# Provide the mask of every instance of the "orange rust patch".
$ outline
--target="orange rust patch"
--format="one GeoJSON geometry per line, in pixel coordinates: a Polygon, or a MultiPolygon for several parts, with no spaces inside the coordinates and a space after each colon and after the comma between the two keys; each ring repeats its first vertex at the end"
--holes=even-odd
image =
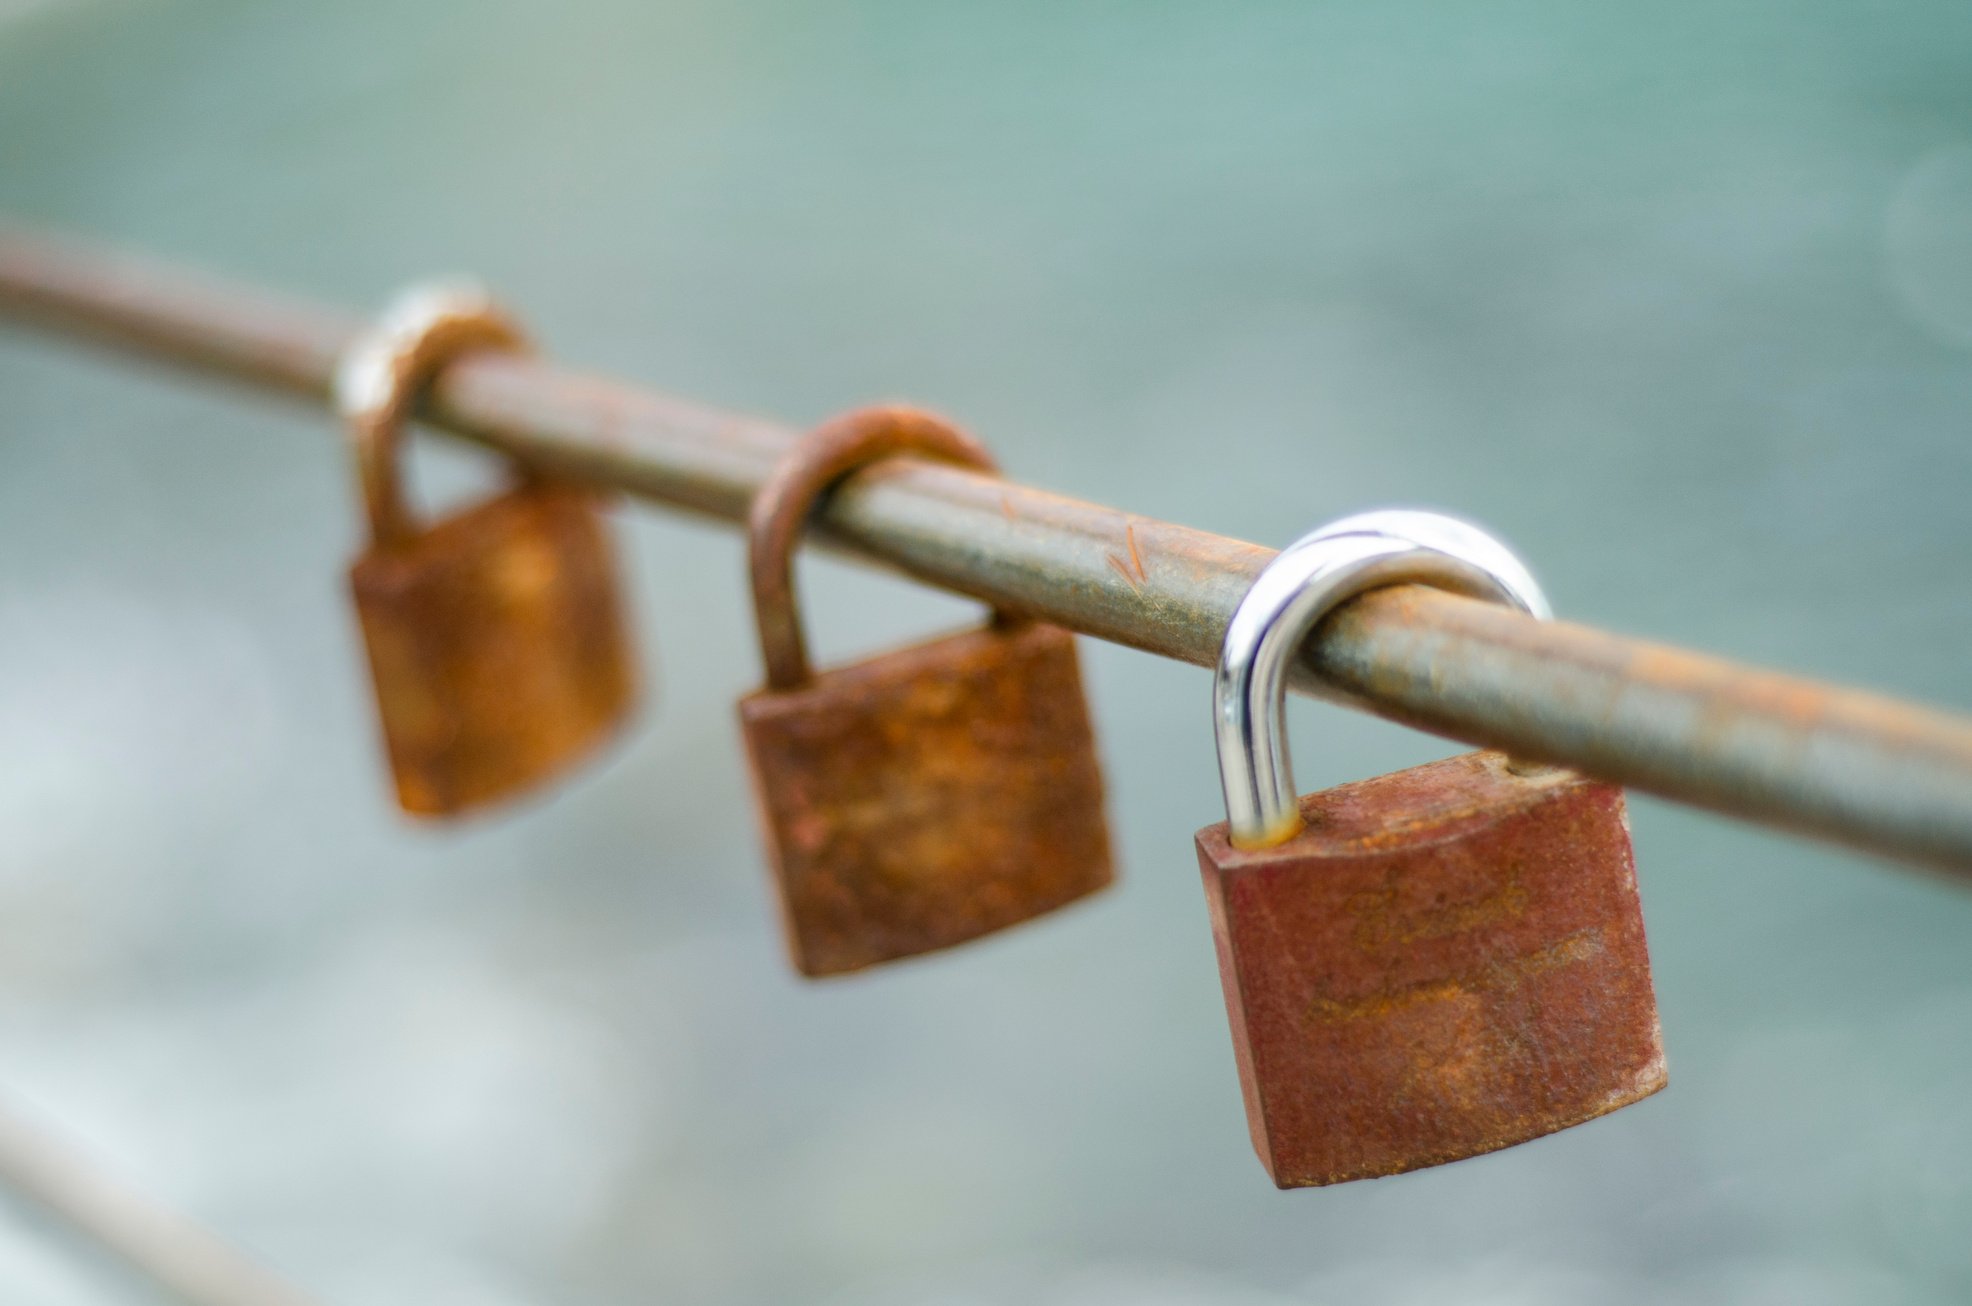
{"type": "Polygon", "coordinates": [[[973,631],[824,672],[797,690],[756,692],[739,704],[748,754],[794,962],[808,977],[838,974],[963,942],[1052,910],[1109,885],[1112,875],[1101,775],[1071,634],[1057,627],[1024,623],[973,631]]]}
{"type": "Polygon", "coordinates": [[[530,482],[383,549],[369,550],[351,565],[350,582],[368,653],[381,726],[401,807],[415,815],[447,816],[492,804],[539,784],[565,769],[608,737],[629,714],[636,696],[633,660],[619,599],[614,557],[589,493],[566,487],[530,482]]]}

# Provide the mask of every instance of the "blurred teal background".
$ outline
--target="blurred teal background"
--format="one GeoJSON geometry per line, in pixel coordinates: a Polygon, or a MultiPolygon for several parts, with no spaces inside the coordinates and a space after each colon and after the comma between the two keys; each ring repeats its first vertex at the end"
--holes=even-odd
{"type": "MultiPolygon", "coordinates": [[[[349,463],[328,416],[0,332],[0,1094],[336,1304],[625,1306],[642,1302],[1098,1306],[1948,1302],[1972,1299],[1972,897],[1853,856],[1638,798],[1634,830],[1672,1070],[1670,1091],[1613,1117],[1503,1154],[1389,1180],[1278,1195],[1248,1148],[1189,836],[1219,815],[1202,671],[1086,644],[1126,880],[1108,897],[961,952],[822,987],[790,978],[771,921],[730,705],[757,674],[732,532],[651,511],[620,514],[658,700],[627,744],[551,798],[456,832],[407,828],[387,804],[341,572],[359,534],[349,463]]],[[[1394,501],[1447,507],[1492,525],[1524,551],[1568,616],[1971,711],[1972,11],[1962,3],[1566,5],[252,4],[0,0],[0,212],[355,309],[433,272],[482,276],[572,365],[803,423],[885,396],[951,411],[1030,483],[1273,544],[1329,516],[1394,501]]],[[[821,563],[805,573],[822,652],[844,656],[970,619],[967,604],[821,563]]],[[[146,1300],[142,1291],[0,1206],[0,1300],[30,1306],[146,1300]]],[[[1444,755],[1449,745],[1327,707],[1295,705],[1299,778],[1308,789],[1444,755]]],[[[417,473],[438,500],[489,483],[483,459],[432,447],[417,473]]]]}

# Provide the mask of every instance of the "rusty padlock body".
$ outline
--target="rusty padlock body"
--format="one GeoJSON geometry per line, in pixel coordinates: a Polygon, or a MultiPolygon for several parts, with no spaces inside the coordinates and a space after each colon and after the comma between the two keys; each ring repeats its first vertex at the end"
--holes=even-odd
{"type": "Polygon", "coordinates": [[[614,733],[636,703],[635,667],[621,607],[616,563],[593,493],[530,476],[491,499],[432,524],[414,522],[404,504],[397,465],[398,431],[417,392],[442,365],[465,349],[521,347],[519,330],[476,292],[438,288],[408,295],[352,355],[338,386],[356,443],[371,529],[371,545],[351,564],[349,579],[369,660],[382,733],[401,808],[420,816],[453,816],[512,797],[564,771],[614,733]]]}
{"type": "Polygon", "coordinates": [[[369,550],[350,567],[350,582],[371,667],[379,715],[400,805],[419,815],[455,814],[508,797],[568,768],[612,734],[635,702],[635,681],[620,607],[614,560],[591,495],[578,489],[536,483],[517,487],[388,547],[369,550]]]}
{"type": "Polygon", "coordinates": [[[1268,677],[1238,685],[1248,706],[1263,705],[1272,734],[1220,694],[1221,758],[1232,820],[1204,828],[1196,838],[1252,1141],[1279,1187],[1313,1186],[1408,1171],[1506,1147],[1614,1111],[1664,1087],[1666,1072],[1621,789],[1551,768],[1514,768],[1501,753],[1469,754],[1295,799],[1279,727],[1279,675],[1304,634],[1333,605],[1376,584],[1421,579],[1546,612],[1531,576],[1458,531],[1436,531],[1447,519],[1393,512],[1348,519],[1293,545],[1278,565],[1314,598],[1296,611],[1278,584],[1271,602],[1287,621],[1261,624],[1267,645],[1235,656],[1231,632],[1220,687],[1232,662],[1271,661],[1268,677]],[[1249,742],[1255,766],[1225,746],[1229,730],[1249,742]]]}
{"type": "Polygon", "coordinates": [[[831,976],[955,945],[1053,910],[1109,885],[1112,871],[1102,780],[1072,636],[1059,628],[1000,614],[986,627],[821,672],[810,669],[793,600],[790,550],[816,496],[844,475],[879,458],[910,453],[992,470],[991,456],[963,433],[926,413],[890,408],[862,410],[817,429],[792,451],[754,503],[751,554],[755,605],[769,682],[738,705],[749,763],[792,961],[805,977],[831,976]]]}
{"type": "Polygon", "coordinates": [[[1326,1184],[1411,1170],[1503,1148],[1613,1111],[1663,1088],[1666,1075],[1621,789],[1558,770],[1516,775],[1501,753],[1474,753],[1309,795],[1299,805],[1306,828],[1289,842],[1253,851],[1234,846],[1224,822],[1200,832],[1197,841],[1253,1143],[1281,1187],[1326,1184]]]}

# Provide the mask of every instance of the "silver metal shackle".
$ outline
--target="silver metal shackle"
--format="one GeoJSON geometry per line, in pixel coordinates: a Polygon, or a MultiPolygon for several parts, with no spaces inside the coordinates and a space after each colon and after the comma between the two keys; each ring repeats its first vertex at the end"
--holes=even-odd
{"type": "Polygon", "coordinates": [[[1505,545],[1474,525],[1445,515],[1417,510],[1380,510],[1343,518],[1316,529],[1282,550],[1253,583],[1229,622],[1214,682],[1215,737],[1232,843],[1247,848],[1272,846],[1293,837],[1303,826],[1285,738],[1284,702],[1287,668],[1309,633],[1336,606],[1368,590],[1397,583],[1422,583],[1513,606],[1545,621],[1553,614],[1534,577],[1505,545]]]}

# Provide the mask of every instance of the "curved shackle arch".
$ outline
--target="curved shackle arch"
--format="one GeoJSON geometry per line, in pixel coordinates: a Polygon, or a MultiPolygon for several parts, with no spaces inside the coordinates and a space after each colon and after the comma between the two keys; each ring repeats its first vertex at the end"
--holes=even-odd
{"type": "Polygon", "coordinates": [[[1413,510],[1382,510],[1342,518],[1299,538],[1267,565],[1240,603],[1228,627],[1214,681],[1215,736],[1232,843],[1247,848],[1272,846],[1293,837],[1302,825],[1287,745],[1284,716],[1287,669],[1311,630],[1338,605],[1368,590],[1397,583],[1423,583],[1518,608],[1544,621],[1552,615],[1545,596],[1529,571],[1504,544],[1472,524],[1436,513],[1413,510]]]}
{"type": "MultiPolygon", "coordinates": [[[[767,688],[778,691],[795,689],[813,679],[792,576],[794,548],[817,499],[851,473],[888,457],[913,456],[995,474],[999,465],[988,449],[962,429],[935,414],[905,406],[876,406],[853,410],[810,431],[790,446],[752,501],[747,522],[749,575],[767,688]]],[[[1005,609],[995,609],[996,620],[1005,624],[1019,619],[1005,609]]]]}
{"type": "Polygon", "coordinates": [[[415,532],[404,496],[398,453],[403,425],[423,393],[446,366],[464,354],[482,351],[529,353],[531,344],[516,320],[483,288],[469,281],[423,282],[399,293],[373,323],[350,344],[336,366],[334,389],[336,409],[350,428],[372,541],[381,546],[408,537],[415,532]]]}

